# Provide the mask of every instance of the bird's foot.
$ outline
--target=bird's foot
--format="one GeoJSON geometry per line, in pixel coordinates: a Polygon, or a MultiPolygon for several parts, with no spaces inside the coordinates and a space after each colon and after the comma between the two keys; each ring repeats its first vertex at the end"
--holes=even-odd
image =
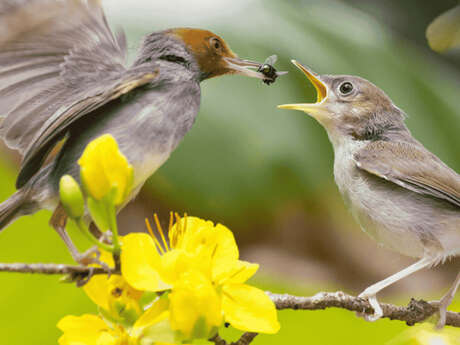
{"type": "Polygon", "coordinates": [[[112,244],[112,240],[111,242],[112,236],[113,236],[111,231],[110,230],[106,230],[108,231],[103,232],[99,239],[100,242],[107,244],[112,244]]]}
{"type": "Polygon", "coordinates": [[[454,297],[454,296],[450,294],[446,294],[441,300],[439,300],[437,304],[439,309],[439,319],[436,326],[437,329],[442,329],[445,325],[446,321],[447,309],[448,307],[451,303],[454,297]]]}
{"type": "Polygon", "coordinates": [[[75,261],[84,266],[88,266],[92,265],[99,266],[106,270],[110,273],[110,267],[104,262],[100,260],[100,255],[101,255],[99,250],[98,247],[94,246],[87,250],[86,252],[82,253],[75,253],[71,256],[73,256],[75,261]]]}
{"type": "Polygon", "coordinates": [[[357,312],[357,316],[364,318],[367,321],[372,322],[376,321],[382,317],[383,315],[383,311],[377,299],[376,294],[376,293],[372,291],[368,291],[368,289],[366,289],[357,297],[367,300],[371,306],[373,308],[374,312],[371,316],[371,314],[357,312]]]}

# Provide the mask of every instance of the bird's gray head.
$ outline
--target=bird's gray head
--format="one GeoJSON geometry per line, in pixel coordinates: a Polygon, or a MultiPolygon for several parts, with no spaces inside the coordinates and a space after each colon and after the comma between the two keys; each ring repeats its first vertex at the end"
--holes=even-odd
{"type": "Polygon", "coordinates": [[[280,105],[279,108],[301,110],[312,116],[325,127],[332,141],[344,137],[354,140],[385,140],[407,129],[404,124],[404,113],[394,105],[390,98],[380,89],[370,82],[360,77],[344,75],[318,75],[293,59],[293,62],[305,74],[314,86],[317,92],[317,103],[290,104],[280,105]]]}
{"type": "Polygon", "coordinates": [[[149,35],[145,38],[139,54],[135,64],[141,64],[161,60],[182,66],[188,69],[194,73],[199,81],[227,74],[239,74],[266,80],[266,75],[248,68],[257,68],[262,64],[255,62],[241,59],[233,52],[225,41],[219,36],[207,30],[188,28],[177,28],[154,33],[149,35]]]}

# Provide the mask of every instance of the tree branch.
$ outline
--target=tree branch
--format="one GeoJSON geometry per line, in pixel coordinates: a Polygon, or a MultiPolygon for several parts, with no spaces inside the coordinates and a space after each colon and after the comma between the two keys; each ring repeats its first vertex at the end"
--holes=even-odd
{"type": "MultiPolygon", "coordinates": [[[[314,310],[318,310],[335,307],[366,314],[373,315],[373,310],[368,301],[361,298],[352,296],[340,291],[336,292],[320,292],[311,297],[302,297],[285,294],[276,294],[269,292],[266,292],[275,304],[277,309],[314,310]]],[[[388,318],[392,320],[398,320],[403,321],[410,326],[424,321],[438,311],[438,302],[434,301],[429,302],[412,298],[407,307],[384,303],[380,304],[383,311],[383,318],[388,318]]],[[[446,325],[460,327],[460,313],[454,312],[447,312],[446,325]]]]}
{"type": "Polygon", "coordinates": [[[15,263],[0,263],[0,272],[26,273],[45,274],[53,275],[51,274],[64,275],[62,274],[78,275],[111,274],[116,272],[100,267],[90,267],[73,265],[57,264],[47,264],[41,263],[37,264],[15,263]]]}
{"type": "Polygon", "coordinates": [[[119,270],[112,270],[107,267],[92,267],[72,265],[56,264],[48,264],[40,263],[36,264],[16,263],[0,263],[0,272],[25,273],[33,274],[66,275],[66,282],[76,282],[77,286],[80,287],[86,284],[93,275],[100,274],[105,274],[109,275],[119,273],[119,270]]]}
{"type": "MultiPolygon", "coordinates": [[[[373,310],[368,301],[364,299],[346,294],[339,291],[337,292],[320,292],[311,297],[303,297],[286,294],[275,294],[267,291],[267,294],[275,304],[277,309],[312,310],[319,310],[333,307],[345,309],[366,314],[372,314],[373,310]]],[[[0,263],[0,272],[34,273],[68,275],[70,281],[76,281],[80,285],[84,284],[92,275],[99,274],[119,274],[119,270],[112,270],[101,267],[90,267],[71,265],[53,264],[0,263]]],[[[381,303],[384,318],[403,321],[410,325],[424,321],[434,314],[438,312],[438,303],[434,301],[428,302],[421,300],[412,299],[407,307],[398,306],[391,304],[381,303]]],[[[446,325],[460,327],[460,313],[452,312],[447,312],[446,325]]],[[[231,345],[247,345],[253,340],[256,334],[247,332],[239,340],[231,345]]],[[[217,336],[213,341],[218,345],[227,345],[224,341],[217,336]]]]}
{"type": "Polygon", "coordinates": [[[211,341],[215,343],[215,345],[249,345],[254,339],[258,334],[258,333],[249,332],[245,332],[236,342],[228,343],[217,334],[213,337],[208,340],[211,341]]]}

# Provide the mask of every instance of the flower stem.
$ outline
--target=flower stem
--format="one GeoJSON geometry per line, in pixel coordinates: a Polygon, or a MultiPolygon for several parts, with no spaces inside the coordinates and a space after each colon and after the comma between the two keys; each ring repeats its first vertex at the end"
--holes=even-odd
{"type": "Polygon", "coordinates": [[[84,222],[82,218],[78,218],[80,219],[76,220],[77,225],[79,228],[88,239],[89,241],[98,246],[98,247],[110,252],[114,252],[114,246],[111,246],[107,244],[101,242],[93,236],[88,227],[84,222]]]}
{"type": "Polygon", "coordinates": [[[121,249],[118,237],[118,227],[116,217],[116,212],[115,208],[113,204],[107,204],[109,219],[110,229],[112,233],[113,254],[117,256],[119,256],[121,251],[121,249]]]}

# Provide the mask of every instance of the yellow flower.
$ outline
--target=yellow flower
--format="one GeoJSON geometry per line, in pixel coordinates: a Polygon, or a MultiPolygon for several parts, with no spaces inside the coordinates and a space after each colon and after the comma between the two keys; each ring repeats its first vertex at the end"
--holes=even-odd
{"type": "Polygon", "coordinates": [[[57,326],[63,333],[58,342],[61,345],[138,345],[139,343],[137,337],[130,335],[125,328],[118,326],[110,326],[99,316],[88,314],[80,316],[74,316],[70,315],[63,318],[58,322],[57,326]]]}
{"type": "Polygon", "coordinates": [[[163,329],[152,327],[147,332],[141,333],[134,329],[128,329],[118,325],[113,326],[97,315],[85,314],[81,316],[74,316],[70,315],[63,318],[59,321],[57,326],[64,334],[58,340],[59,345],[175,345],[173,333],[166,335],[163,329]]]}
{"type": "Polygon", "coordinates": [[[212,334],[215,334],[218,328],[222,324],[221,301],[216,290],[208,279],[198,271],[186,271],[177,282],[169,296],[170,302],[170,313],[171,329],[179,331],[184,339],[205,338],[212,334]]]}
{"type": "Polygon", "coordinates": [[[277,313],[274,304],[262,290],[243,284],[257,272],[258,265],[239,260],[239,252],[232,232],[226,227],[220,224],[214,226],[212,222],[193,217],[184,217],[172,227],[169,233],[171,246],[175,249],[179,249],[189,253],[195,253],[196,257],[201,265],[206,266],[206,262],[201,261],[205,252],[211,265],[210,279],[219,292],[222,300],[222,311],[226,321],[236,328],[241,330],[264,333],[276,333],[280,327],[277,318],[277,313]]]}
{"type": "Polygon", "coordinates": [[[59,345],[174,345],[175,341],[175,335],[170,326],[168,319],[169,314],[167,298],[158,298],[146,312],[144,312],[132,326],[125,326],[96,315],[87,314],[80,316],[74,316],[70,315],[63,318],[58,322],[57,326],[63,333],[59,340],[59,345]]]}
{"type": "Polygon", "coordinates": [[[130,192],[133,182],[133,168],[128,162],[125,156],[121,153],[115,140],[111,135],[107,134],[94,140],[87,145],[79,161],[81,178],[84,186],[88,194],[94,199],[99,200],[107,196],[114,190],[116,191],[113,200],[116,205],[120,205],[130,192]]]}
{"type": "MultiPolygon", "coordinates": [[[[96,275],[92,277],[88,283],[84,285],[83,289],[91,300],[113,319],[130,325],[134,323],[142,313],[139,300],[144,292],[135,289],[128,284],[124,278],[120,275],[113,274],[109,277],[106,275],[96,275]]],[[[105,251],[101,251],[100,260],[112,267],[114,266],[112,255],[105,251]]]]}
{"type": "Polygon", "coordinates": [[[140,309],[138,301],[141,293],[128,286],[121,276],[113,276],[103,281],[96,279],[100,276],[95,276],[84,288],[89,296],[101,309],[101,316],[87,314],[80,316],[67,316],[61,319],[57,326],[64,333],[59,340],[59,345],[162,345],[173,344],[175,340],[175,335],[169,323],[169,303],[168,298],[157,298],[145,312],[140,309]],[[111,297],[115,290],[117,295],[111,297]]]}
{"type": "MultiPolygon", "coordinates": [[[[219,301],[214,303],[220,307],[225,320],[240,330],[267,333],[275,333],[279,330],[276,309],[273,303],[263,291],[244,283],[257,271],[258,265],[239,260],[239,252],[232,232],[224,226],[219,224],[215,226],[210,222],[194,217],[183,217],[174,226],[170,226],[168,246],[159,226],[163,244],[152,235],[138,233],[125,236],[121,254],[122,274],[130,285],[140,290],[158,291],[172,288],[171,299],[171,309],[179,299],[185,302],[187,293],[190,300],[197,297],[196,287],[192,284],[190,289],[184,289],[184,275],[190,280],[199,280],[202,286],[209,287],[203,290],[209,300],[216,301],[215,293],[219,301]]],[[[171,311],[171,324],[177,329],[189,335],[191,325],[180,322],[178,313],[171,311]]],[[[198,302],[193,312],[187,308],[191,321],[197,319],[197,313],[201,313],[205,320],[217,320],[217,318],[206,318],[208,310],[198,302]]],[[[209,322],[206,329],[212,329],[216,322],[209,322]]],[[[188,315],[184,313],[184,319],[188,315]]]]}

